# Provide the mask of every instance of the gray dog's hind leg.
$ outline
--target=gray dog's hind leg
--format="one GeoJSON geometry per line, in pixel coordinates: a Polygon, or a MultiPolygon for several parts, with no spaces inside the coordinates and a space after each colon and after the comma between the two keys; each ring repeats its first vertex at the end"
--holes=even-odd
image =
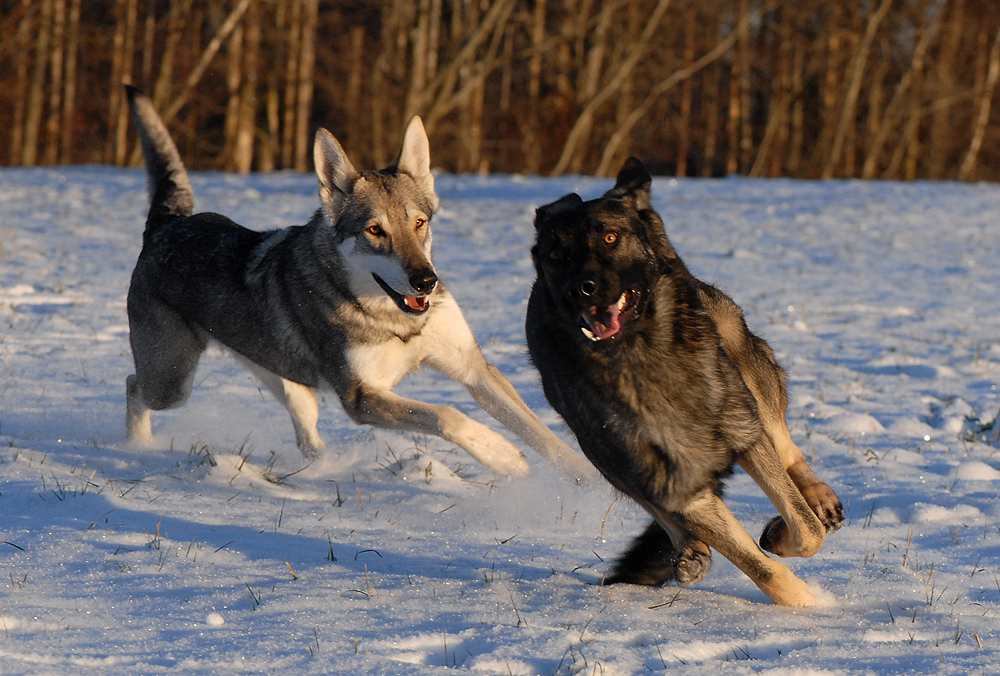
{"type": "Polygon", "coordinates": [[[134,289],[138,286],[134,281],[129,297],[130,338],[136,370],[135,374],[126,379],[127,411],[126,420],[127,440],[134,443],[148,443],[152,439],[149,411],[179,407],[187,400],[192,391],[194,376],[200,356],[208,341],[171,309],[151,298],[140,298],[134,289]]]}
{"type": "Polygon", "coordinates": [[[126,438],[130,443],[146,445],[152,441],[150,410],[142,400],[135,374],[128,376],[126,380],[126,438]]]}

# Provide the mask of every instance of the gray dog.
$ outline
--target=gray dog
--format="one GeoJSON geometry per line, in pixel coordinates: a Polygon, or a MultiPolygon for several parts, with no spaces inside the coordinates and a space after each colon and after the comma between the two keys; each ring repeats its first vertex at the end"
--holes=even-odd
{"type": "Polygon", "coordinates": [[[520,476],[530,471],[520,451],[500,434],[451,407],[412,401],[390,391],[405,376],[425,364],[466,385],[476,403],[571,477],[585,477],[591,470],[583,459],[559,440],[523,402],[511,384],[483,357],[454,299],[440,282],[431,261],[431,217],[438,208],[424,127],[416,116],[408,125],[398,160],[381,171],[356,171],[338,141],[324,129],[317,132],[314,153],[321,205],[307,225],[263,232],[249,230],[216,213],[193,214],[193,192],[176,147],[149,99],[133,88],[126,88],[146,164],[151,205],[127,301],[135,374],[127,378],[127,431],[129,440],[141,443],[151,440],[150,411],[180,406],[189,398],[198,361],[209,341],[217,341],[237,355],[289,411],[300,450],[308,461],[316,459],[326,447],[317,432],[318,409],[315,388],[332,387],[354,422],[447,438],[498,474],[520,476]]]}

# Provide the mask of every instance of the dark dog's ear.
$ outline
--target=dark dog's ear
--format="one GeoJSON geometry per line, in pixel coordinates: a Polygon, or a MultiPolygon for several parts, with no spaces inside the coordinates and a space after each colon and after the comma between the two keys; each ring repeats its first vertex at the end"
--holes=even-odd
{"type": "Polygon", "coordinates": [[[556,201],[537,208],[535,222],[536,228],[551,219],[571,211],[583,203],[582,197],[575,193],[570,193],[556,201]]]}
{"type": "Polygon", "coordinates": [[[650,196],[651,176],[643,164],[636,157],[629,157],[624,164],[617,177],[615,186],[603,196],[605,197],[623,199],[627,197],[634,197],[638,211],[650,208],[650,196]]]}

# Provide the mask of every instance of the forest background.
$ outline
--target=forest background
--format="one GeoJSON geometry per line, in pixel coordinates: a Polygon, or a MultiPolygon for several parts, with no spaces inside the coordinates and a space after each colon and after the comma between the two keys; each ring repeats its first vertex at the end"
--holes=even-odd
{"type": "Polygon", "coordinates": [[[612,175],[626,156],[635,154],[659,174],[690,176],[746,175],[833,178],[1000,180],[1000,104],[992,105],[1000,75],[1000,7],[995,0],[179,0],[0,0],[0,165],[104,163],[125,166],[139,161],[120,83],[133,83],[151,94],[191,168],[244,172],[311,168],[312,135],[319,125],[333,131],[359,166],[381,166],[392,159],[409,116],[422,115],[430,137],[434,165],[447,171],[612,175]]]}

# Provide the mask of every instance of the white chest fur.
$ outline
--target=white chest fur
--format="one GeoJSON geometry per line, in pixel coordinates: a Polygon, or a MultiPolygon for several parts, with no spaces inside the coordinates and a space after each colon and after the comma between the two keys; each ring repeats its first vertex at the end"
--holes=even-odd
{"type": "Polygon", "coordinates": [[[406,342],[395,338],[381,343],[350,347],[347,351],[348,361],[355,375],[363,382],[370,386],[381,389],[390,389],[400,382],[405,376],[417,370],[426,355],[421,343],[425,339],[418,334],[406,342]]]}

